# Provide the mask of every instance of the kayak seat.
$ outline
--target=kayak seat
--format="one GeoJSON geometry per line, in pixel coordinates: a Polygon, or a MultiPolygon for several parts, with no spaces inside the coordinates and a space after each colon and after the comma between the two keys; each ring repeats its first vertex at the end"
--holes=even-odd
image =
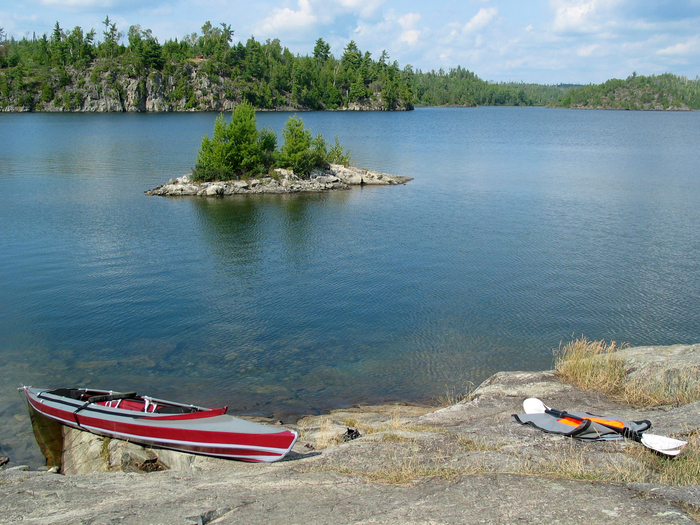
{"type": "Polygon", "coordinates": [[[120,408],[125,410],[142,411],[144,404],[142,401],[138,400],[124,399],[119,406],[114,408],[120,408]]]}
{"type": "Polygon", "coordinates": [[[72,388],[74,389],[64,388],[61,388],[47,392],[48,393],[59,396],[77,400],[82,400],[84,395],[86,391],[82,389],[72,388]]]}

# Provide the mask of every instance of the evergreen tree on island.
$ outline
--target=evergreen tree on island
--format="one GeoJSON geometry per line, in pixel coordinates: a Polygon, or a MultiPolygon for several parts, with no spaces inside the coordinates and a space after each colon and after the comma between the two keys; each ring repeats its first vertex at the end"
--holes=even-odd
{"type": "Polygon", "coordinates": [[[320,134],[313,138],[310,131],[304,127],[303,121],[295,115],[289,118],[282,132],[284,142],[280,150],[276,150],[277,142],[276,134],[269,128],[257,129],[255,109],[249,102],[243,102],[233,110],[230,122],[226,123],[222,113],[216,119],[212,137],[205,135],[202,140],[192,178],[196,181],[226,180],[255,177],[268,174],[276,168],[292,169],[298,177],[307,178],[313,169],[322,169],[331,163],[348,165],[350,160],[349,153],[339,143],[336,136],[334,145],[330,147],[320,134]]]}

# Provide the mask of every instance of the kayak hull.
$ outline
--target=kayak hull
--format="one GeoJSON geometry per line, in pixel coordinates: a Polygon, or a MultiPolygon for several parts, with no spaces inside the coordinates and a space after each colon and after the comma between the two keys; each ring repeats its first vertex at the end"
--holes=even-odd
{"type": "Polygon", "coordinates": [[[290,451],[298,436],[295,431],[255,423],[228,415],[225,408],[211,409],[150,398],[132,393],[122,394],[109,391],[81,389],[65,389],[53,390],[28,387],[23,388],[30,406],[39,413],[62,424],[103,436],[126,440],[144,445],[203,455],[253,462],[272,462],[282,458],[290,451]],[[91,398],[99,401],[90,403],[91,398]]]}

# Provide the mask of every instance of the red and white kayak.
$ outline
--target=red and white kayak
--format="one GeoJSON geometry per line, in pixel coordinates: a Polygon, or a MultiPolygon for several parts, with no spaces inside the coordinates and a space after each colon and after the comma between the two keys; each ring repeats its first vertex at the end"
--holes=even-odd
{"type": "Polygon", "coordinates": [[[80,388],[44,389],[28,387],[21,388],[25,391],[29,404],[38,412],[60,423],[100,435],[126,440],[145,445],[192,453],[253,462],[271,462],[281,459],[290,451],[298,436],[295,431],[268,426],[240,419],[226,414],[227,407],[212,409],[166,401],[138,395],[134,392],[126,393],[80,388]]]}

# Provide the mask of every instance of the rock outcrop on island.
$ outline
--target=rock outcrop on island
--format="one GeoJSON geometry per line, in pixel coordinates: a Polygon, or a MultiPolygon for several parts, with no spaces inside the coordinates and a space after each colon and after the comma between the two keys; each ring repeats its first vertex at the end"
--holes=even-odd
{"type": "Polygon", "coordinates": [[[209,182],[193,182],[190,174],[172,179],[160,186],[145,192],[148,196],[219,196],[239,194],[279,194],[309,192],[318,192],[348,189],[352,186],[364,186],[395,185],[404,184],[412,179],[411,177],[399,176],[353,167],[346,167],[342,165],[332,164],[325,170],[313,170],[309,177],[303,179],[295,175],[293,171],[284,169],[274,169],[276,175],[246,180],[236,180],[209,182]]]}

